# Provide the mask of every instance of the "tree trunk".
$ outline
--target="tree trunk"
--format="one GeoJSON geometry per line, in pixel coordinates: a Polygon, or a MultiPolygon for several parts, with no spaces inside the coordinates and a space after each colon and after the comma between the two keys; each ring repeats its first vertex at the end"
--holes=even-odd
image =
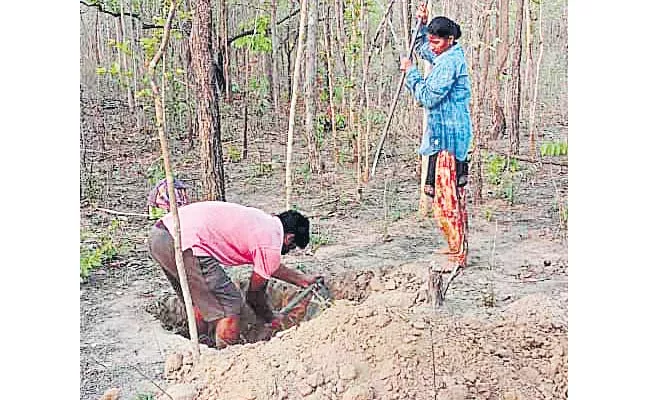
{"type": "Polygon", "coordinates": [[[410,29],[410,25],[408,17],[408,6],[410,2],[406,0],[402,0],[402,15],[403,35],[404,33],[403,40],[403,48],[405,55],[409,50],[408,45],[409,47],[410,29]]]}
{"type": "Polygon", "coordinates": [[[542,20],[542,1],[539,4],[539,12],[538,16],[539,22],[539,46],[536,68],[533,94],[529,112],[529,126],[530,148],[530,155],[533,160],[537,159],[536,137],[537,133],[535,116],[538,96],[540,69],[544,48],[542,20]]]}
{"type": "Polygon", "coordinates": [[[332,132],[333,160],[335,168],[338,163],[339,156],[339,152],[337,140],[337,132],[336,115],[334,101],[334,76],[332,63],[332,59],[334,52],[332,36],[331,17],[331,8],[328,4],[327,19],[323,21],[323,35],[325,47],[325,53],[327,65],[329,104],[329,112],[326,114],[330,121],[332,132]]]}
{"type": "Polygon", "coordinates": [[[271,57],[272,79],[271,85],[274,110],[274,119],[277,123],[277,115],[279,111],[279,98],[280,86],[278,78],[279,71],[278,68],[278,61],[279,55],[278,48],[277,27],[276,29],[277,19],[277,0],[271,0],[271,30],[272,52],[271,57]]]}
{"type": "Polygon", "coordinates": [[[306,59],[306,64],[304,88],[305,98],[305,130],[308,146],[309,167],[311,172],[320,172],[320,164],[318,161],[318,156],[316,146],[315,123],[315,96],[316,54],[317,17],[318,9],[318,0],[310,0],[309,4],[307,30],[306,59]]]}
{"type": "Polygon", "coordinates": [[[196,110],[198,122],[198,130],[201,146],[203,200],[226,200],[221,139],[219,107],[215,86],[216,81],[215,66],[212,57],[212,26],[210,0],[195,0],[195,10],[192,22],[192,31],[190,39],[190,46],[192,53],[192,64],[196,87],[196,110]]]}
{"type": "MultiPolygon", "coordinates": [[[[429,160],[429,156],[420,156],[420,172],[419,211],[421,216],[426,216],[431,209],[432,203],[429,196],[425,192],[426,179],[428,172],[429,160]]],[[[424,135],[426,132],[428,124],[428,117],[426,109],[422,106],[422,134],[424,135]]],[[[424,64],[424,75],[425,77],[429,75],[432,69],[431,64],[425,60],[421,60],[424,64]]],[[[428,15],[432,15],[430,1],[427,4],[428,15]]]]}
{"type": "Polygon", "coordinates": [[[225,84],[225,98],[226,102],[230,102],[232,98],[231,89],[230,66],[230,56],[228,40],[228,8],[226,0],[221,0],[220,5],[220,9],[221,13],[220,17],[221,43],[221,52],[223,59],[223,72],[225,84]]]}
{"type": "Polygon", "coordinates": [[[492,93],[493,105],[492,107],[493,113],[490,136],[494,140],[502,137],[506,130],[506,123],[504,111],[505,109],[505,88],[507,84],[506,78],[508,77],[507,70],[508,51],[509,47],[508,43],[509,31],[509,0],[499,0],[498,27],[498,34],[499,42],[497,48],[497,65],[495,79],[494,92],[492,93]]]}
{"type": "Polygon", "coordinates": [[[285,204],[287,209],[291,209],[292,179],[292,166],[291,166],[293,147],[293,139],[296,107],[298,91],[298,85],[300,73],[300,67],[303,50],[303,42],[305,34],[305,27],[307,16],[308,0],[301,0],[300,22],[299,29],[296,59],[294,65],[289,122],[287,140],[287,150],[285,175],[286,195],[285,204]]]}
{"type": "Polygon", "coordinates": [[[524,0],[517,0],[517,12],[516,16],[513,46],[514,51],[513,55],[512,66],[511,110],[510,149],[510,154],[519,154],[519,144],[520,140],[519,136],[520,120],[521,96],[521,73],[520,69],[521,65],[522,49],[523,18],[524,14],[524,0]]]}
{"type": "Polygon", "coordinates": [[[369,152],[370,118],[369,114],[370,110],[368,81],[369,77],[369,66],[371,51],[368,47],[368,37],[369,23],[368,12],[365,0],[362,0],[360,9],[361,11],[360,17],[361,33],[361,60],[363,64],[362,77],[362,86],[363,96],[360,96],[361,100],[360,104],[363,104],[363,110],[365,122],[365,126],[363,138],[364,146],[364,156],[363,181],[368,183],[370,166],[369,163],[369,152]]]}
{"type": "MultiPolygon", "coordinates": [[[[126,58],[126,54],[124,53],[123,49],[117,48],[118,61],[120,66],[120,76],[119,80],[121,85],[126,84],[125,88],[129,110],[132,114],[134,107],[134,97],[130,83],[130,78],[125,74],[128,70],[128,66],[126,58]]],[[[123,18],[119,18],[115,20],[116,30],[116,37],[118,44],[123,45],[124,43],[124,27],[123,18]]]]}
{"type": "Polygon", "coordinates": [[[244,112],[243,133],[242,158],[246,160],[248,153],[248,130],[249,100],[249,78],[250,70],[249,66],[250,58],[250,48],[243,48],[244,54],[244,87],[242,91],[244,99],[244,112]]]}
{"type": "Polygon", "coordinates": [[[526,54],[525,71],[522,86],[524,89],[524,96],[522,99],[522,103],[527,103],[529,107],[529,113],[530,111],[530,103],[532,98],[533,84],[532,76],[533,60],[533,50],[532,39],[533,33],[532,28],[531,11],[530,0],[524,0],[524,13],[525,35],[525,44],[526,54]]]}

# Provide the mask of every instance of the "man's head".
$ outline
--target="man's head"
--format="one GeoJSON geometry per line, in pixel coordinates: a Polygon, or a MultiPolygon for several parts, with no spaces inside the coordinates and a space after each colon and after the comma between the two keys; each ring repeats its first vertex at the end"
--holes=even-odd
{"type": "Polygon", "coordinates": [[[309,243],[310,238],[309,227],[309,219],[298,212],[293,210],[289,210],[278,215],[283,227],[284,234],[283,243],[281,254],[286,254],[297,246],[304,249],[309,243]]]}

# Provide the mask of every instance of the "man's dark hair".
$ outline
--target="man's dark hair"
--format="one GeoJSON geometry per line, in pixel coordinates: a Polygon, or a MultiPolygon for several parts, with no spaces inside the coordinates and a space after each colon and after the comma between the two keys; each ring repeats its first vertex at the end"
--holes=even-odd
{"type": "Polygon", "coordinates": [[[283,227],[284,234],[293,233],[295,236],[295,242],[298,247],[304,248],[309,244],[310,238],[310,234],[309,232],[310,226],[308,218],[304,216],[300,213],[294,210],[288,210],[278,215],[283,227]]]}
{"type": "Polygon", "coordinates": [[[429,34],[440,37],[445,38],[450,36],[454,36],[454,41],[461,37],[461,30],[459,25],[455,22],[448,18],[443,16],[439,16],[432,19],[429,23],[427,29],[429,34]]]}

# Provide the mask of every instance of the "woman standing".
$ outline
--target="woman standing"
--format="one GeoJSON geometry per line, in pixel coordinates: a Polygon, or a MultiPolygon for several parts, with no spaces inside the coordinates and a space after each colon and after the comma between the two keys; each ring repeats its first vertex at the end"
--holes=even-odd
{"type": "MultiPolygon", "coordinates": [[[[449,248],[434,251],[438,254],[448,254],[451,263],[465,268],[467,261],[467,217],[465,191],[468,173],[468,152],[472,137],[471,119],[469,109],[471,86],[464,53],[457,41],[461,35],[460,25],[445,17],[434,17],[427,26],[427,13],[425,4],[421,4],[416,15],[422,20],[421,28],[416,39],[416,52],[433,65],[429,75],[424,78],[408,58],[402,58],[400,69],[406,72],[406,86],[427,112],[427,127],[423,135],[419,153],[424,156],[429,156],[429,161],[425,193],[433,198],[433,213],[444,236],[449,244],[449,248]]],[[[442,269],[447,270],[453,269],[453,265],[442,269]]]]}

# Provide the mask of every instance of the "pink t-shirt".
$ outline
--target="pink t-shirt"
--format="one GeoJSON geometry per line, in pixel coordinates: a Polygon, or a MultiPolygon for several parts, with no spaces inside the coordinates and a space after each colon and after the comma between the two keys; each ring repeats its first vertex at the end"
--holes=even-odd
{"type": "MultiPolygon", "coordinates": [[[[216,258],[225,266],[235,266],[247,264],[253,264],[253,270],[268,280],[280,265],[283,237],[283,227],[280,219],[261,210],[232,203],[216,201],[203,201],[189,204],[178,209],[181,228],[181,242],[183,251],[190,248],[195,256],[208,256],[216,258]]],[[[163,223],[174,237],[172,213],[169,213],[162,218],[163,223]]]]}

